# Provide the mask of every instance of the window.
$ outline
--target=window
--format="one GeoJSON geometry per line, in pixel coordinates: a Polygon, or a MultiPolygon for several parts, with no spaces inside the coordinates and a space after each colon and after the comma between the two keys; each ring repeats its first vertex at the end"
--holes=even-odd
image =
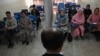
{"type": "Polygon", "coordinates": [[[33,0],[33,4],[38,5],[43,5],[43,0],[33,0]]]}
{"type": "Polygon", "coordinates": [[[33,0],[25,0],[26,4],[28,8],[32,5],[33,5],[33,0]]]}

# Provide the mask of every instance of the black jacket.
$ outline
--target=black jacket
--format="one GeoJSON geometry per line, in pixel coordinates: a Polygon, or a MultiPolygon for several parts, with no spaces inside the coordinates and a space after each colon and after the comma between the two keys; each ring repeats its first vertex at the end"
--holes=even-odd
{"type": "Polygon", "coordinates": [[[77,12],[77,10],[75,9],[69,9],[68,15],[69,21],[70,23],[73,15],[74,16],[77,12]]]}
{"type": "Polygon", "coordinates": [[[32,15],[38,17],[37,20],[37,21],[41,21],[40,18],[40,12],[39,11],[35,9],[36,10],[32,10],[31,13],[32,15]]]}
{"type": "Polygon", "coordinates": [[[92,14],[92,10],[90,9],[84,9],[84,14],[86,21],[91,14],[92,14]]]}
{"type": "Polygon", "coordinates": [[[36,16],[40,16],[40,15],[39,11],[35,9],[36,10],[32,10],[31,13],[32,15],[36,16]]]}

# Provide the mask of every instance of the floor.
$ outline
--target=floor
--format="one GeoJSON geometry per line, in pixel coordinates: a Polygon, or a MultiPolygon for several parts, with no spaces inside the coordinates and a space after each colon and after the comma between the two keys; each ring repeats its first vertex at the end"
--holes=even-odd
{"type": "MultiPolygon", "coordinates": [[[[66,40],[64,43],[63,50],[62,48],[62,53],[66,56],[100,56],[100,42],[96,42],[94,38],[93,39],[94,36],[90,34],[86,34],[89,35],[85,37],[92,37],[88,40],[89,39],[81,40],[81,39],[77,41],[75,40],[72,41],[74,42],[68,43],[66,40]]],[[[13,49],[9,49],[8,50],[7,45],[0,45],[0,56],[40,56],[46,52],[42,45],[40,36],[42,29],[39,29],[36,33],[36,37],[34,38],[32,43],[29,44],[31,45],[25,46],[27,45],[23,45],[20,43],[16,44],[13,49]]],[[[43,22],[42,24],[44,24],[43,22]]]]}

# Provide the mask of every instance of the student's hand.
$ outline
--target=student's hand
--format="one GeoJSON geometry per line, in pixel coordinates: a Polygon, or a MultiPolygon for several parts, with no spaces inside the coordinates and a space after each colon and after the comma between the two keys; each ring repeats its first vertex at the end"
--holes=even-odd
{"type": "Polygon", "coordinates": [[[8,30],[11,28],[7,27],[4,29],[8,30]]]}
{"type": "Polygon", "coordinates": [[[77,24],[81,24],[79,21],[77,24]]]}
{"type": "Polygon", "coordinates": [[[39,18],[40,18],[40,16],[36,17],[39,18]]]}
{"type": "Polygon", "coordinates": [[[99,23],[96,23],[100,25],[100,21],[99,23]]]}
{"type": "Polygon", "coordinates": [[[61,26],[66,26],[66,24],[61,24],[61,26]]]}
{"type": "Polygon", "coordinates": [[[30,24],[27,28],[28,30],[32,29],[32,26],[30,24]]]}
{"type": "Polygon", "coordinates": [[[93,22],[91,22],[89,21],[89,22],[86,23],[93,24],[93,22]]]}

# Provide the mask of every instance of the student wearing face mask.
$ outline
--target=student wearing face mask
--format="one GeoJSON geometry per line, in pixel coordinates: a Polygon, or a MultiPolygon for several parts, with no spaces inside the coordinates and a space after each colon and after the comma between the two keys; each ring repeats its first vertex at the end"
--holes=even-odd
{"type": "Polygon", "coordinates": [[[77,12],[77,11],[74,5],[72,5],[72,6],[69,10],[68,15],[69,21],[70,23],[72,18],[77,12]]]}
{"type": "Polygon", "coordinates": [[[87,4],[86,7],[86,9],[84,9],[84,13],[85,19],[85,30],[86,28],[85,32],[90,32],[88,30],[88,26],[89,26],[87,22],[87,20],[92,13],[92,10],[90,8],[90,4],[87,4]]]}

